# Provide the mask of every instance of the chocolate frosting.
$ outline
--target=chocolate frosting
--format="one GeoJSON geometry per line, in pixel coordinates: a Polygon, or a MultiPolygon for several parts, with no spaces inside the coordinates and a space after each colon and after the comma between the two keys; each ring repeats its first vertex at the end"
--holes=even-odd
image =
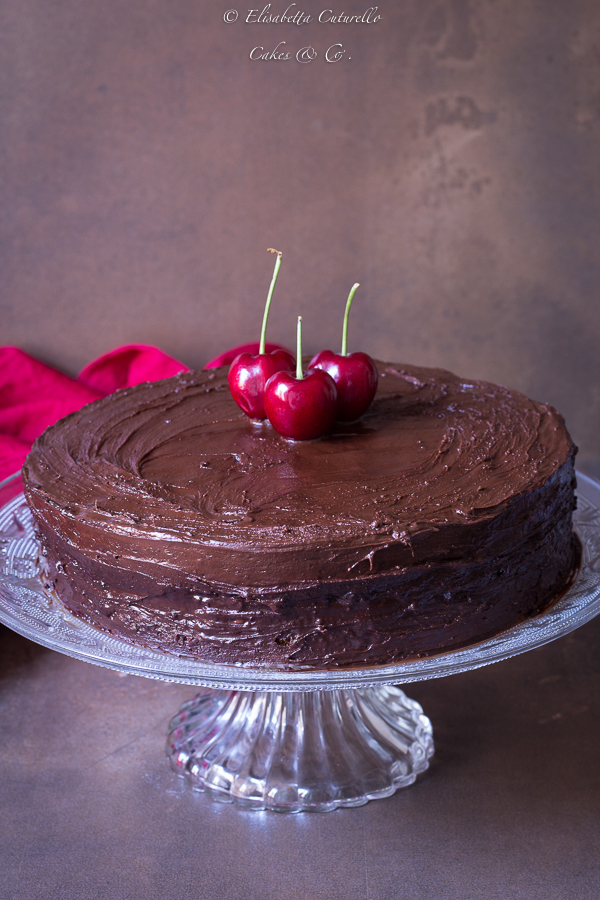
{"type": "Polygon", "coordinates": [[[465,381],[446,371],[379,363],[379,389],[373,405],[357,423],[338,425],[320,441],[287,442],[266,423],[256,425],[244,416],[229,395],[225,369],[189,373],[118,392],[80,410],[48,429],[36,443],[24,467],[26,490],[60,595],[79,613],[102,625],[169,647],[220,661],[291,662],[328,666],[395,659],[466,642],[542,608],[568,584],[577,556],[571,532],[574,447],[558,412],[499,385],[465,381]],[[425,622],[422,606],[427,597],[438,604],[425,622]]]}

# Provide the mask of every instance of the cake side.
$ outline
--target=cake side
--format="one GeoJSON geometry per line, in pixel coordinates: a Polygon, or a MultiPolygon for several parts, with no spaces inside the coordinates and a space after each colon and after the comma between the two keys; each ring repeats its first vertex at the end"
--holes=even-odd
{"type": "Polygon", "coordinates": [[[571,532],[574,447],[557,412],[500,386],[462,380],[442,370],[380,364],[380,389],[371,410],[356,424],[337,427],[327,439],[302,445],[285,442],[267,426],[253,426],[237,409],[226,391],[226,371],[194,373],[120,392],[79,411],[48,430],[36,444],[25,466],[26,491],[58,592],[68,606],[97,625],[161,647],[215,661],[326,666],[372,664],[432,652],[485,637],[543,608],[568,585],[578,556],[571,532]]]}

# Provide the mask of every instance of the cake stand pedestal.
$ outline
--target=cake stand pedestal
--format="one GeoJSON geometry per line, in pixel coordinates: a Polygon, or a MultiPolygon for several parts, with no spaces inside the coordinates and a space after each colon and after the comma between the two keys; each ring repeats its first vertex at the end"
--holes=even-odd
{"type": "Polygon", "coordinates": [[[426,769],[433,751],[432,726],[420,707],[394,685],[430,679],[474,669],[538,647],[579,627],[600,613],[600,484],[580,474],[575,525],[583,546],[583,564],[574,586],[547,611],[482,643],[429,658],[384,666],[331,671],[215,665],[147,649],[104,633],[73,617],[43,584],[43,565],[17,475],[0,485],[0,621],[26,637],[78,659],[126,673],[201,686],[200,694],[183,706],[169,726],[167,752],[173,769],[215,799],[250,808],[292,812],[333,810],[338,807],[362,805],[369,800],[385,797],[410,784],[426,769]]]}
{"type": "Polygon", "coordinates": [[[394,686],[382,685],[370,688],[308,692],[232,691],[204,689],[195,699],[185,704],[170,725],[166,750],[173,769],[190,780],[194,787],[208,792],[215,800],[234,801],[240,806],[286,812],[323,811],[362,805],[369,800],[386,797],[415,781],[417,774],[425,770],[434,751],[431,724],[419,705],[394,686]]]}

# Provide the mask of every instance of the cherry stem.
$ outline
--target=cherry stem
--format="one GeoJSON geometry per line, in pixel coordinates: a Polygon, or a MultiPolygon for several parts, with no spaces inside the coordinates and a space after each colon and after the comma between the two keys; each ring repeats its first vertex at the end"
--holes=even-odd
{"type": "Polygon", "coordinates": [[[296,377],[299,381],[303,379],[302,354],[302,317],[298,315],[297,328],[297,349],[296,372],[296,377]]]}
{"type": "Polygon", "coordinates": [[[259,354],[264,354],[265,352],[266,333],[267,323],[271,302],[280,267],[281,265],[282,253],[272,248],[268,248],[268,252],[274,253],[277,255],[272,278],[268,293],[264,311],[259,346],[259,354]]]}
{"type": "Polygon", "coordinates": [[[359,283],[355,283],[351,289],[347,300],[343,324],[343,329],[341,353],[342,357],[347,355],[347,342],[348,322],[350,309],[354,295],[358,287],[360,286],[359,283]]]}

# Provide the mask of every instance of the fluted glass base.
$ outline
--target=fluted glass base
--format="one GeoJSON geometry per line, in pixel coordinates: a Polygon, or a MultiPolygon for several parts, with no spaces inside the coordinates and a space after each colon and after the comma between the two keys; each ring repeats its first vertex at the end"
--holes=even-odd
{"type": "Polygon", "coordinates": [[[412,784],[418,774],[426,770],[434,750],[431,725],[418,703],[410,699],[397,687],[385,685],[365,689],[304,692],[233,691],[204,688],[194,699],[185,704],[170,724],[166,750],[173,770],[187,778],[195,789],[207,791],[214,799],[253,809],[269,809],[282,812],[325,811],[362,805],[370,800],[390,796],[399,788],[412,784]]]}

